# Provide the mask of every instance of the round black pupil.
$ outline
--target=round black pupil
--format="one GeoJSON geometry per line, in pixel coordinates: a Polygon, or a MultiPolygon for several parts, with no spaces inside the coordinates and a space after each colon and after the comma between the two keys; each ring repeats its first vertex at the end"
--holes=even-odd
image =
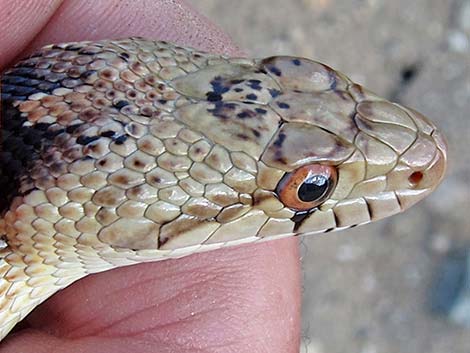
{"type": "Polygon", "coordinates": [[[305,180],[298,190],[298,196],[301,201],[306,202],[310,202],[315,201],[321,198],[325,194],[328,189],[329,185],[329,181],[327,177],[323,175],[314,175],[306,178],[305,180]]]}

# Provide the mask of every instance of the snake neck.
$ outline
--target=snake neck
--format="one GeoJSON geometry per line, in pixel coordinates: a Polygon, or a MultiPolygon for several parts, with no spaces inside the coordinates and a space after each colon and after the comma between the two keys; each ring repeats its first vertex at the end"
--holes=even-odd
{"type": "Polygon", "coordinates": [[[39,256],[32,254],[23,255],[19,254],[8,246],[0,251],[0,321],[2,324],[0,327],[0,339],[6,336],[10,330],[32,310],[56,292],[81,277],[78,273],[74,274],[70,273],[67,280],[59,279],[55,273],[57,269],[39,256]]]}

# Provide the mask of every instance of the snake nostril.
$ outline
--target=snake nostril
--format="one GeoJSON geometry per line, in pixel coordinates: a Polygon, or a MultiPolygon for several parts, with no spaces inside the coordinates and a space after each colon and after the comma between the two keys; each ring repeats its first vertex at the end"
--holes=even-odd
{"type": "Polygon", "coordinates": [[[423,173],[420,171],[415,171],[417,172],[413,172],[408,178],[409,181],[412,187],[415,187],[423,178],[423,173]]]}

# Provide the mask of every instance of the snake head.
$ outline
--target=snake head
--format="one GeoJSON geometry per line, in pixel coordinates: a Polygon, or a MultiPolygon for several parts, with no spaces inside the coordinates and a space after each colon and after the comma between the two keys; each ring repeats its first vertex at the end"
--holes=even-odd
{"type": "Polygon", "coordinates": [[[190,96],[195,96],[205,100],[177,111],[178,119],[202,132],[213,141],[228,150],[234,161],[241,158],[251,160],[251,170],[244,169],[253,175],[246,188],[251,204],[245,207],[242,215],[230,212],[227,221],[223,217],[225,209],[217,217],[222,223],[214,236],[208,239],[208,243],[238,238],[265,237],[330,231],[354,226],[383,218],[403,211],[434,190],[443,178],[446,165],[446,145],[441,133],[427,119],[417,112],[381,98],[354,83],[342,74],[320,63],[307,59],[291,57],[271,57],[250,63],[220,64],[172,82],[175,88],[190,96]]]}
{"type": "Polygon", "coordinates": [[[267,167],[285,171],[274,192],[277,198],[294,213],[291,218],[296,224],[294,228],[297,233],[320,232],[354,226],[383,218],[403,211],[433,191],[442,180],[446,167],[446,144],[442,135],[430,121],[418,112],[378,97],[327,66],[307,59],[287,57],[278,57],[262,60],[268,73],[282,88],[282,94],[274,98],[269,105],[284,121],[260,158],[267,167]]]}

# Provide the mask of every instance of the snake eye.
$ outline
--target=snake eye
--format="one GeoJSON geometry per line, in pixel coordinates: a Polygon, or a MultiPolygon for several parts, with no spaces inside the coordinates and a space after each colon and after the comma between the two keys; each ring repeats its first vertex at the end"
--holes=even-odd
{"type": "Polygon", "coordinates": [[[284,205],[292,209],[299,211],[306,211],[318,206],[325,201],[335,188],[337,180],[337,172],[335,167],[331,166],[317,164],[314,164],[301,167],[290,173],[286,173],[277,185],[276,192],[279,198],[284,205]]]}

